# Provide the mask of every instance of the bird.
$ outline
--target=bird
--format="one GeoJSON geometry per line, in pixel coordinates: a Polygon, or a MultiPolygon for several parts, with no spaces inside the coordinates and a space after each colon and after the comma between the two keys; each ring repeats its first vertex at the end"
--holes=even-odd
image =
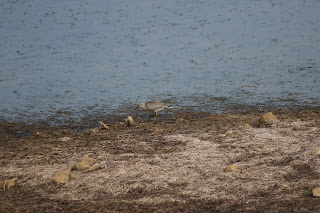
{"type": "Polygon", "coordinates": [[[164,109],[171,108],[172,108],[172,106],[161,102],[159,101],[149,101],[145,103],[141,103],[134,109],[142,108],[148,111],[153,111],[154,113],[154,119],[156,120],[158,116],[158,111],[160,111],[164,109]]]}

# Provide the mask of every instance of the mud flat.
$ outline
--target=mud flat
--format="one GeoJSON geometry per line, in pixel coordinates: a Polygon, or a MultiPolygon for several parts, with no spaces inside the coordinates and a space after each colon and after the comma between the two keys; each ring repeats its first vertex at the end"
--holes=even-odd
{"type": "Polygon", "coordinates": [[[320,156],[317,151],[320,147],[320,108],[294,110],[278,110],[272,112],[276,119],[271,122],[265,122],[261,117],[264,113],[255,112],[232,114],[228,113],[212,115],[200,113],[185,113],[175,114],[174,118],[157,120],[132,118],[136,124],[130,127],[124,122],[97,124],[96,128],[82,131],[61,127],[47,126],[41,123],[30,125],[22,123],[0,122],[0,180],[3,184],[0,193],[0,212],[161,212],[315,212],[320,210],[320,198],[313,195],[313,189],[320,187],[320,156]],[[55,183],[51,178],[62,170],[67,176],[62,183],[55,183]],[[97,165],[92,169],[84,170],[74,169],[76,164],[86,168],[85,161],[97,165]],[[5,181],[14,179],[14,183],[6,188],[5,181]]]}

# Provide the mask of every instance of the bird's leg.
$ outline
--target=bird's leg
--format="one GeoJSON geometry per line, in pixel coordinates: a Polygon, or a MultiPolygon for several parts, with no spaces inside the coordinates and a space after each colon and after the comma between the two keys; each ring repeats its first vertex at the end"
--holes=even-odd
{"type": "Polygon", "coordinates": [[[158,116],[158,114],[159,113],[155,112],[154,119],[156,120],[158,116]]]}

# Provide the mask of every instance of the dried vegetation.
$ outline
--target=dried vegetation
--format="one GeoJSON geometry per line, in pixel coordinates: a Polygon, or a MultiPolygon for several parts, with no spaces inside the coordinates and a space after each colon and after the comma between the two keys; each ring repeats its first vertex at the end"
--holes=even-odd
{"type": "Polygon", "coordinates": [[[0,166],[0,181],[18,178],[14,187],[0,190],[0,212],[22,211],[41,212],[63,211],[68,212],[88,211],[97,212],[258,212],[314,212],[320,208],[319,198],[314,198],[312,190],[320,185],[320,156],[315,152],[320,146],[320,109],[290,111],[281,110],[273,112],[278,122],[260,123],[261,114],[255,113],[210,115],[198,113],[176,114],[175,119],[165,120],[135,120],[135,125],[130,127],[124,123],[113,123],[105,124],[105,128],[98,128],[81,132],[59,127],[48,127],[40,124],[32,125],[17,123],[10,124],[5,122],[0,123],[0,166]],[[73,169],[67,182],[62,185],[50,181],[55,172],[68,169],[80,162],[86,154],[95,160],[100,166],[88,173],[73,169]],[[231,164],[233,169],[226,171],[231,164]]]}

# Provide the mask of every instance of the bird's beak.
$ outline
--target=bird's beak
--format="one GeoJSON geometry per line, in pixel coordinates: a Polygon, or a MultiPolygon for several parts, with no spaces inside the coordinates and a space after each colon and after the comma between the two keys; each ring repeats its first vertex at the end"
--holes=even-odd
{"type": "Polygon", "coordinates": [[[137,110],[140,106],[139,105],[134,109],[137,110]]]}

